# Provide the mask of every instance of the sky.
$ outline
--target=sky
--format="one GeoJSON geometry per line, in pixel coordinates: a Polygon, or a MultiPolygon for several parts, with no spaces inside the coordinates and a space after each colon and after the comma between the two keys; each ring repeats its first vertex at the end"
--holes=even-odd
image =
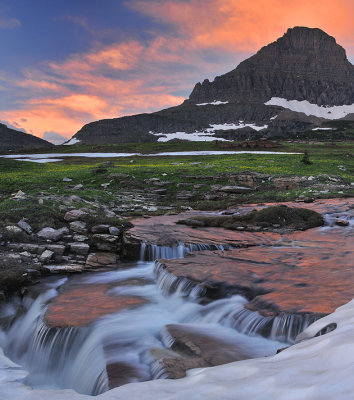
{"type": "Polygon", "coordinates": [[[336,38],[337,42],[346,49],[348,58],[354,65],[354,0],[127,0],[0,0],[0,121],[11,127],[58,143],[72,136],[85,124],[92,121],[154,111],[180,104],[188,96],[197,82],[217,76],[234,69],[241,61],[284,34],[289,27],[298,26],[318,27],[336,38]]]}

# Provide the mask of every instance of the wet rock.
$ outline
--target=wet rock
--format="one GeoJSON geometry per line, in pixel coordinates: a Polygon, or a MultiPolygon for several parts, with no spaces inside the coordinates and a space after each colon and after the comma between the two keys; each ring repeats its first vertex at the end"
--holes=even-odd
{"type": "Polygon", "coordinates": [[[82,221],[74,221],[69,223],[70,230],[75,232],[78,233],[84,234],[88,232],[87,231],[86,223],[82,221]]]}
{"type": "Polygon", "coordinates": [[[66,213],[64,217],[65,221],[70,222],[81,220],[85,219],[86,218],[88,214],[85,212],[81,210],[71,210],[66,213]]]}
{"type": "Polygon", "coordinates": [[[213,334],[193,325],[183,324],[172,324],[166,326],[163,330],[162,335],[164,343],[171,349],[178,354],[154,351],[150,353],[160,365],[154,365],[154,369],[157,370],[157,374],[172,379],[176,379],[184,377],[187,369],[214,366],[249,358],[249,354],[234,342],[213,334]]]}
{"type": "Polygon", "coordinates": [[[45,316],[45,321],[48,326],[64,327],[79,326],[83,326],[91,323],[100,317],[123,310],[136,307],[145,304],[146,300],[140,297],[130,296],[115,296],[109,294],[110,285],[97,284],[92,285],[79,285],[71,287],[66,287],[48,306],[45,316]],[[81,298],[85,298],[85,302],[77,302],[81,298]]]}
{"type": "Polygon", "coordinates": [[[349,225],[349,221],[347,220],[341,219],[339,219],[335,221],[335,223],[336,225],[345,227],[349,225]]]}
{"type": "Polygon", "coordinates": [[[107,267],[115,267],[117,264],[117,255],[112,253],[90,253],[87,258],[86,263],[86,268],[107,267]]]}

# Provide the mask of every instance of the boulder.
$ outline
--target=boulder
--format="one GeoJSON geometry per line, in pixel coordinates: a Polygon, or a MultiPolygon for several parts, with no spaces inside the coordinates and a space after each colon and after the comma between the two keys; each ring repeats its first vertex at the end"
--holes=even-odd
{"type": "Polygon", "coordinates": [[[70,222],[86,219],[84,218],[87,217],[88,214],[85,212],[81,210],[71,210],[66,213],[64,217],[65,221],[70,222]]]}
{"type": "Polygon", "coordinates": [[[75,232],[78,233],[84,234],[88,232],[87,231],[86,223],[82,221],[72,221],[74,222],[70,222],[69,227],[70,225],[70,230],[75,232]]]}
{"type": "Polygon", "coordinates": [[[55,241],[59,241],[63,236],[65,232],[65,230],[61,229],[56,229],[49,227],[45,227],[37,233],[37,236],[45,240],[55,241]]]}
{"type": "Polygon", "coordinates": [[[51,260],[54,254],[54,252],[49,250],[45,250],[41,255],[40,257],[40,261],[43,262],[47,262],[51,260]]]}

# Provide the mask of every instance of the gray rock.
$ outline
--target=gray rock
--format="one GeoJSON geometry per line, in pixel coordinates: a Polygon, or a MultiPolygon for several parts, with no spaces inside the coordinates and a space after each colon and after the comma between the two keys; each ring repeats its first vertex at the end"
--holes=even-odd
{"type": "Polygon", "coordinates": [[[236,186],[223,186],[219,188],[218,191],[228,193],[236,193],[238,194],[250,192],[254,189],[248,187],[236,186]]]}
{"type": "Polygon", "coordinates": [[[17,226],[11,225],[7,226],[6,225],[5,230],[8,232],[6,233],[13,234],[21,234],[23,232],[22,229],[17,226]]]}
{"type": "Polygon", "coordinates": [[[25,221],[23,218],[22,220],[20,220],[17,224],[18,226],[28,234],[32,234],[33,231],[31,226],[26,222],[25,221]]]}
{"type": "Polygon", "coordinates": [[[66,247],[65,245],[55,244],[56,245],[52,244],[54,245],[46,245],[46,249],[52,251],[55,255],[59,255],[62,256],[64,254],[66,247]]]}
{"type": "Polygon", "coordinates": [[[101,241],[111,243],[116,243],[118,239],[117,236],[113,235],[103,234],[95,234],[94,233],[93,238],[99,241],[101,241]]]}
{"type": "Polygon", "coordinates": [[[84,242],[88,240],[88,237],[84,235],[74,235],[73,238],[74,241],[79,242],[84,242]]]}
{"type": "Polygon", "coordinates": [[[85,212],[81,210],[71,210],[66,213],[64,217],[65,221],[70,222],[86,219],[84,218],[87,217],[88,214],[85,212]]]}
{"type": "Polygon", "coordinates": [[[54,252],[49,250],[45,250],[38,259],[42,262],[47,262],[52,259],[52,258],[54,254],[54,252]]]}
{"type": "Polygon", "coordinates": [[[64,177],[63,180],[63,182],[72,182],[72,179],[67,177],[64,177]]]}
{"type": "Polygon", "coordinates": [[[91,228],[91,232],[94,233],[108,233],[110,228],[110,226],[105,224],[99,224],[101,225],[96,225],[91,228]]]}
{"type": "Polygon", "coordinates": [[[64,233],[61,229],[59,229],[57,230],[50,227],[45,227],[47,228],[44,228],[37,233],[37,236],[45,240],[50,240],[55,242],[60,240],[63,237],[64,233]]]}
{"type": "Polygon", "coordinates": [[[74,221],[69,224],[70,228],[70,230],[75,232],[78,233],[84,234],[87,233],[86,223],[82,221],[74,221]]]}
{"type": "Polygon", "coordinates": [[[79,255],[87,255],[89,251],[90,246],[87,244],[79,242],[74,242],[69,244],[71,252],[72,252],[79,255]]]}
{"type": "Polygon", "coordinates": [[[74,185],[73,190],[79,190],[83,189],[84,185],[83,187],[83,184],[79,184],[75,186],[74,185]]]}
{"type": "Polygon", "coordinates": [[[120,230],[117,228],[112,226],[110,227],[109,228],[109,232],[111,235],[118,236],[120,235],[120,230]]]}
{"type": "Polygon", "coordinates": [[[85,267],[81,264],[65,264],[61,265],[48,265],[44,266],[45,269],[52,273],[73,273],[82,272],[84,268],[85,267]]]}

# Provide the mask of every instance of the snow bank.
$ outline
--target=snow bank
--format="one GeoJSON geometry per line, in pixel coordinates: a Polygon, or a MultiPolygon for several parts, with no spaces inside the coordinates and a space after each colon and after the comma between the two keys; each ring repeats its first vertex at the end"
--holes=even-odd
{"type": "Polygon", "coordinates": [[[335,130],[332,128],[324,128],[316,127],[318,128],[313,128],[312,131],[324,131],[335,130]]]}
{"type": "Polygon", "coordinates": [[[150,131],[149,133],[156,136],[159,136],[158,142],[166,142],[170,140],[177,139],[192,141],[212,141],[216,140],[221,141],[229,141],[223,138],[213,137],[216,131],[232,130],[241,129],[247,127],[251,128],[258,131],[268,128],[268,125],[258,126],[253,123],[245,123],[241,121],[238,123],[210,124],[208,128],[203,131],[198,131],[191,133],[184,132],[164,133],[157,133],[150,131]]]}
{"type": "Polygon", "coordinates": [[[205,131],[207,132],[200,132],[188,133],[184,132],[166,133],[159,133],[149,132],[149,133],[159,137],[158,142],[166,142],[175,139],[185,140],[192,141],[213,141],[217,140],[222,141],[227,141],[226,139],[220,138],[216,138],[213,136],[215,132],[209,132],[205,131]]]}
{"type": "MultiPolygon", "coordinates": [[[[352,400],[354,387],[353,379],[354,373],[354,299],[328,316],[317,321],[306,329],[298,338],[298,343],[274,356],[236,362],[212,368],[191,370],[187,377],[179,380],[159,380],[130,384],[114,389],[95,398],[104,400],[154,400],[158,399],[171,400],[225,400],[229,399],[248,400],[252,399],[267,400],[331,400],[335,399],[352,400]],[[336,329],[322,336],[314,337],[318,332],[330,324],[338,324],[336,329]]],[[[73,400],[90,399],[90,396],[80,395],[68,390],[34,390],[21,383],[25,373],[0,353],[0,391],[2,400],[73,400]]]]}
{"type": "Polygon", "coordinates": [[[80,140],[75,138],[70,139],[67,143],[64,143],[64,145],[72,145],[76,144],[80,142],[80,140]]]}
{"type": "Polygon", "coordinates": [[[334,106],[320,106],[311,103],[306,100],[301,101],[295,100],[289,100],[282,98],[277,97],[273,97],[267,102],[263,104],[268,105],[280,106],[287,109],[297,112],[303,113],[308,116],[310,115],[315,116],[321,118],[329,119],[333,120],[342,118],[349,114],[354,113],[354,104],[350,105],[334,106]]]}

